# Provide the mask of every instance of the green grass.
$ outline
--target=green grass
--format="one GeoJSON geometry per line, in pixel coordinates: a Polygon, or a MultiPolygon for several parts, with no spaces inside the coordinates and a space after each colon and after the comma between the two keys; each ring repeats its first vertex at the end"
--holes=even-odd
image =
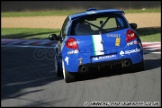
{"type": "MultiPolygon", "coordinates": [[[[71,9],[73,10],[46,10],[36,11],[32,11],[26,10],[28,11],[14,12],[1,12],[1,17],[15,17],[26,16],[24,17],[31,16],[60,16],[64,15],[66,16],[70,14],[74,14],[74,13],[86,11],[83,9],[77,9],[79,10],[75,9],[71,9]]],[[[144,10],[140,9],[118,9],[120,10],[124,10],[126,14],[129,13],[153,13],[151,12],[155,13],[159,13],[161,12],[161,8],[151,8],[153,9],[148,9],[144,10]]]]}
{"type": "Polygon", "coordinates": [[[44,10],[40,11],[29,11],[15,12],[1,12],[1,17],[19,17],[23,16],[27,17],[34,16],[61,16],[66,15],[67,17],[67,15],[79,12],[82,12],[84,10],[44,10]]]}
{"type": "MultiPolygon", "coordinates": [[[[159,8],[152,8],[143,10],[141,9],[128,9],[124,10],[126,14],[129,13],[161,13],[161,7],[159,8]]],[[[122,10],[121,8],[120,10],[122,10]]]]}
{"type": "MultiPolygon", "coordinates": [[[[21,28],[2,28],[1,31],[1,38],[5,38],[20,39],[47,39],[49,35],[49,34],[54,33],[58,35],[60,31],[59,29],[55,30],[56,29],[37,29],[21,28]]],[[[155,41],[160,42],[161,40],[161,27],[154,28],[150,27],[151,28],[141,28],[137,29],[138,35],[139,33],[140,38],[142,41],[143,42],[157,42],[155,41]]]]}

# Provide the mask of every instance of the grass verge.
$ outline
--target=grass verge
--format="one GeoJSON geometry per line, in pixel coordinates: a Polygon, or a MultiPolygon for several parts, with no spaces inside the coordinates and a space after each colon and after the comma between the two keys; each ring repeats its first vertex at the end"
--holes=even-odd
{"type": "Polygon", "coordinates": [[[139,28],[136,30],[139,35],[142,42],[161,42],[161,27],[146,27],[144,28],[139,28]]]}
{"type": "MultiPolygon", "coordinates": [[[[1,38],[5,38],[20,39],[47,39],[49,35],[49,34],[54,33],[58,35],[60,31],[59,29],[41,29],[25,28],[2,28],[1,31],[1,38]]],[[[160,42],[161,40],[161,27],[151,27],[147,28],[139,28],[136,30],[138,33],[142,42],[160,42]]]]}

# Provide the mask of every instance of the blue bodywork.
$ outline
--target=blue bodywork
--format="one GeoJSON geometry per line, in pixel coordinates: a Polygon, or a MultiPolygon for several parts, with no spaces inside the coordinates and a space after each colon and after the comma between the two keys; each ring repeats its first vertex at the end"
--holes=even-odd
{"type": "MultiPolygon", "coordinates": [[[[62,59],[68,72],[78,72],[79,70],[79,66],[82,65],[112,61],[126,59],[130,59],[132,64],[136,64],[141,62],[143,59],[143,50],[141,42],[136,31],[132,29],[127,21],[123,15],[124,11],[122,11],[114,9],[110,9],[106,10],[94,10],[81,13],[74,14],[68,16],[67,30],[67,36],[64,37],[62,42],[61,45],[60,53],[61,59],[57,58],[60,70],[62,69],[62,59]],[[74,35],[69,32],[73,29],[71,25],[74,21],[86,16],[98,14],[104,14],[102,13],[107,14],[105,13],[112,14],[117,14],[119,15],[126,21],[127,27],[126,27],[122,29],[109,32],[100,33],[83,35],[74,35]],[[66,45],[67,40],[72,37],[77,41],[78,49],[67,48],[66,45]],[[128,30],[132,30],[137,35],[136,38],[128,42],[126,42],[126,34],[128,30]],[[95,39],[98,35],[102,41],[97,43],[97,38],[95,41],[94,37],[95,39]],[[100,51],[100,47],[101,45],[102,49],[100,51]]],[[[120,18],[116,18],[122,27],[124,25],[120,18]]]]}

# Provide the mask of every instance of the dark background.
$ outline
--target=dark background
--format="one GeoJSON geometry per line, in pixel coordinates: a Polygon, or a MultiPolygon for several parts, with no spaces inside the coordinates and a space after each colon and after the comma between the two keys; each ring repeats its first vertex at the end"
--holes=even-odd
{"type": "Polygon", "coordinates": [[[76,9],[86,9],[92,7],[94,7],[98,9],[107,9],[111,8],[124,9],[134,9],[151,8],[156,8],[161,7],[161,1],[1,1],[1,12],[12,11],[16,11],[33,10],[48,10],[52,9],[53,10],[57,10],[76,9]]]}

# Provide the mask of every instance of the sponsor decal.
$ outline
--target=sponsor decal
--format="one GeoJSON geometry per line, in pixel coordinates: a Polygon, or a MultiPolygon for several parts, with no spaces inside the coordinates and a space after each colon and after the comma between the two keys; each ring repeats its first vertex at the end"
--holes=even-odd
{"type": "Polygon", "coordinates": [[[76,54],[80,51],[76,50],[72,50],[66,53],[69,55],[72,54],[76,54]]]}
{"type": "Polygon", "coordinates": [[[133,41],[128,43],[127,42],[127,46],[129,46],[133,45],[133,41]]]}
{"type": "Polygon", "coordinates": [[[82,63],[82,58],[78,58],[80,66],[82,63]]]}
{"type": "Polygon", "coordinates": [[[127,50],[124,52],[122,49],[119,54],[122,56],[124,56],[124,54],[129,54],[130,55],[132,53],[140,52],[142,50],[139,48],[135,48],[137,49],[127,50]]]}
{"type": "Polygon", "coordinates": [[[106,56],[93,57],[92,59],[95,61],[100,60],[104,60],[112,58],[115,58],[117,56],[115,55],[104,55],[106,56]]]}
{"type": "Polygon", "coordinates": [[[140,49],[138,48],[131,50],[127,50],[126,49],[125,54],[129,54],[130,56],[130,53],[140,52],[140,49]]]}
{"type": "Polygon", "coordinates": [[[69,56],[68,58],[66,55],[65,60],[68,66],[69,64],[69,56]]]}
{"type": "Polygon", "coordinates": [[[116,43],[115,44],[116,46],[120,46],[120,38],[116,38],[116,43]]]}
{"type": "Polygon", "coordinates": [[[107,34],[107,38],[108,37],[120,38],[120,34],[107,34]]]}
{"type": "Polygon", "coordinates": [[[100,35],[92,35],[92,40],[94,51],[94,55],[103,55],[104,53],[105,52],[101,52],[99,51],[104,50],[103,45],[101,42],[102,42],[102,36],[100,35]]]}
{"type": "Polygon", "coordinates": [[[131,46],[132,45],[137,44],[139,43],[135,40],[133,41],[132,41],[128,43],[127,42],[127,46],[131,46]]]}
{"type": "Polygon", "coordinates": [[[134,44],[138,44],[138,41],[134,40],[134,44]]]}
{"type": "Polygon", "coordinates": [[[124,51],[121,50],[120,53],[121,56],[124,56],[124,51]]]}

